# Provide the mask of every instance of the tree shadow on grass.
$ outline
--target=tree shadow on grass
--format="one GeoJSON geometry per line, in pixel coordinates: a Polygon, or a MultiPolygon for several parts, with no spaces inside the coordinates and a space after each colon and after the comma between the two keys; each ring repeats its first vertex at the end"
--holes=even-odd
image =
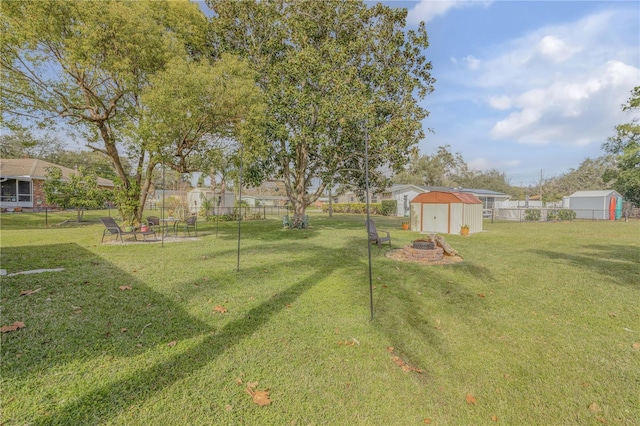
{"type": "MultiPolygon", "coordinates": [[[[29,341],[29,345],[46,348],[49,344],[57,350],[43,350],[41,361],[39,356],[28,356],[33,365],[22,365],[17,375],[38,374],[38,370],[74,360],[90,359],[102,355],[137,356],[147,349],[136,350],[136,336],[140,337],[146,324],[152,324],[144,334],[145,340],[153,335],[153,325],[162,322],[161,330],[157,338],[144,341],[145,348],[154,345],[165,345],[171,340],[179,341],[197,336],[207,336],[192,348],[174,355],[150,367],[130,370],[112,383],[101,386],[51,410],[45,415],[33,413],[30,424],[86,424],[106,421],[132,405],[144,401],[155,393],[197,372],[269,322],[271,317],[292,304],[297,298],[323,279],[325,275],[333,270],[328,265],[339,261],[340,257],[334,251],[319,247],[307,256],[283,262],[286,267],[308,271],[304,278],[283,289],[218,330],[193,318],[177,304],[154,291],[135,278],[89,252],[72,245],[30,247],[32,257],[36,253],[75,252],[76,262],[85,263],[82,276],[59,276],[54,280],[46,279],[47,292],[42,292],[42,304],[39,308],[30,299],[34,313],[37,308],[50,313],[39,326],[36,321],[26,320],[28,328],[36,333],[38,341],[29,341]],[[67,323],[69,316],[84,315],[84,320],[77,323],[67,323]],[[318,256],[332,258],[328,262],[314,263],[312,259],[318,256]],[[118,285],[130,285],[132,290],[120,290],[118,285]],[[127,326],[131,332],[121,333],[121,326],[127,326]],[[56,302],[56,306],[46,305],[51,301],[56,302]],[[76,307],[80,308],[78,313],[72,312],[76,307]],[[86,261],[93,267],[86,268],[86,261]],[[52,317],[51,310],[58,311],[52,317]]],[[[28,338],[26,334],[17,333],[3,340],[3,352],[15,350],[15,339],[28,338]]],[[[27,282],[19,279],[12,283],[12,292],[18,292],[27,282]]],[[[259,266],[257,270],[246,269],[241,272],[251,276],[258,275],[264,266],[259,266]]],[[[3,369],[11,369],[11,365],[3,364],[3,369]]]]}
{"type": "Polygon", "coordinates": [[[554,260],[563,260],[579,268],[591,271],[606,277],[608,281],[615,284],[640,290],[640,248],[638,247],[619,245],[589,245],[581,247],[584,250],[579,253],[572,253],[558,252],[546,250],[532,250],[531,252],[548,258],[554,260]],[[585,250],[591,251],[587,254],[585,250]]]}
{"type": "Polygon", "coordinates": [[[178,305],[147,286],[140,280],[76,244],[57,244],[53,245],[3,248],[2,254],[12,270],[29,270],[43,268],[64,268],[62,272],[21,275],[3,278],[2,287],[3,322],[23,321],[27,327],[18,332],[2,334],[2,373],[5,378],[23,379],[32,374],[41,374],[46,370],[68,362],[89,360],[98,355],[135,356],[155,345],[179,339],[186,339],[210,330],[210,326],[192,318],[178,305]],[[19,296],[22,290],[39,290],[31,295],[19,296]]]}

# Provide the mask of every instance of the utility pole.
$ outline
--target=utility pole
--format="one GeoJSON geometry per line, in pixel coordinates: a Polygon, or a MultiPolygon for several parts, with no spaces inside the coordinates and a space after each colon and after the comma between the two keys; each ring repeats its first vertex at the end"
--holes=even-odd
{"type": "Polygon", "coordinates": [[[540,200],[542,203],[543,191],[543,169],[541,169],[540,172],[540,181],[539,185],[540,193],[540,200]]]}

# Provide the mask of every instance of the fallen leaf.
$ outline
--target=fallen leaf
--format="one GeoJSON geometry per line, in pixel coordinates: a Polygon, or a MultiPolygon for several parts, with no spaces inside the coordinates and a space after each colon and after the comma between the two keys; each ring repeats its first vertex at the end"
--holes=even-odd
{"type": "Polygon", "coordinates": [[[601,411],[601,410],[597,403],[594,402],[590,404],[588,408],[590,411],[596,413],[601,411]]]}
{"type": "Polygon", "coordinates": [[[243,382],[241,378],[239,377],[238,376],[235,380],[236,384],[241,385],[243,384],[243,382]]]}
{"type": "Polygon", "coordinates": [[[39,288],[35,290],[25,290],[21,291],[19,296],[27,296],[35,293],[41,290],[41,288],[39,288]]]}
{"type": "Polygon", "coordinates": [[[484,293],[478,293],[478,297],[483,298],[485,298],[486,297],[484,293]]]}
{"type": "Polygon", "coordinates": [[[406,372],[410,372],[412,370],[410,366],[406,364],[405,364],[401,366],[402,371],[406,372]]]}
{"type": "Polygon", "coordinates": [[[250,387],[245,390],[251,395],[254,402],[255,403],[260,406],[265,406],[271,404],[272,401],[269,398],[269,394],[266,390],[260,391],[261,390],[253,391],[250,387]]]}
{"type": "Polygon", "coordinates": [[[430,424],[432,423],[431,419],[427,418],[425,418],[423,422],[425,424],[430,424]]]}
{"type": "Polygon", "coordinates": [[[260,406],[263,406],[268,405],[272,402],[269,398],[269,393],[265,391],[256,391],[253,396],[253,401],[260,406]]]}
{"type": "Polygon", "coordinates": [[[599,417],[595,419],[601,423],[606,424],[607,424],[607,423],[606,419],[602,418],[603,417],[599,417]]]}
{"type": "Polygon", "coordinates": [[[617,316],[616,313],[612,312],[608,312],[608,315],[611,317],[615,317],[617,316]]]}
{"type": "Polygon", "coordinates": [[[225,405],[225,409],[226,411],[230,411],[232,410],[232,406],[228,404],[225,405]]]}
{"type": "Polygon", "coordinates": [[[13,332],[26,327],[24,323],[19,321],[15,321],[12,325],[4,326],[0,327],[0,333],[13,332]]]}
{"type": "Polygon", "coordinates": [[[393,346],[390,346],[385,349],[389,352],[393,352],[394,348],[393,346]]]}
{"type": "Polygon", "coordinates": [[[253,388],[257,387],[258,383],[259,382],[249,382],[248,384],[247,382],[247,387],[252,389],[253,388]]]}
{"type": "Polygon", "coordinates": [[[177,345],[177,341],[172,341],[168,343],[168,345],[169,347],[173,347],[177,345]]]}
{"type": "Polygon", "coordinates": [[[214,311],[221,313],[226,313],[227,311],[228,310],[224,307],[220,305],[217,305],[214,309],[214,311]]]}
{"type": "Polygon", "coordinates": [[[122,285],[124,286],[119,286],[119,289],[123,291],[126,290],[131,290],[132,288],[131,286],[127,285],[122,285]]]}
{"type": "Polygon", "coordinates": [[[401,367],[405,365],[405,362],[400,358],[401,357],[395,356],[390,359],[395,363],[395,364],[401,367]]]}
{"type": "Polygon", "coordinates": [[[469,394],[467,394],[466,397],[466,403],[471,405],[471,404],[475,405],[477,401],[475,397],[473,395],[469,394]]]}
{"type": "Polygon", "coordinates": [[[74,310],[73,313],[74,314],[81,314],[82,312],[79,308],[78,310],[74,310]]]}
{"type": "Polygon", "coordinates": [[[640,342],[636,342],[632,344],[632,348],[637,350],[640,349],[640,342]]]}
{"type": "Polygon", "coordinates": [[[291,304],[287,304],[286,306],[287,308],[291,308],[293,306],[291,304]]]}
{"type": "Polygon", "coordinates": [[[492,421],[497,422],[498,419],[496,415],[492,415],[491,418],[492,421]]]}
{"type": "Polygon", "coordinates": [[[129,330],[126,328],[121,328],[120,332],[121,331],[123,333],[127,332],[129,330]]]}

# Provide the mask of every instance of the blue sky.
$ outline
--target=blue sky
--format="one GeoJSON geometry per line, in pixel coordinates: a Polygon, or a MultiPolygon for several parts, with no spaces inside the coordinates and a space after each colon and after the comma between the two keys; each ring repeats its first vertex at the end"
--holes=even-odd
{"type": "Polygon", "coordinates": [[[640,1],[440,1],[424,0],[420,1],[384,1],[391,7],[407,7],[409,29],[425,20],[430,43],[425,55],[432,61],[436,91],[424,99],[423,106],[432,113],[424,122],[424,126],[434,130],[419,145],[422,154],[432,154],[440,145],[450,145],[452,151],[461,153],[468,164],[478,170],[496,169],[505,172],[513,185],[529,185],[539,182],[541,171],[545,178],[559,175],[577,167],[586,157],[595,158],[604,154],[600,146],[614,133],[613,127],[632,118],[619,107],[628,99],[631,88],[640,84],[640,1]]]}

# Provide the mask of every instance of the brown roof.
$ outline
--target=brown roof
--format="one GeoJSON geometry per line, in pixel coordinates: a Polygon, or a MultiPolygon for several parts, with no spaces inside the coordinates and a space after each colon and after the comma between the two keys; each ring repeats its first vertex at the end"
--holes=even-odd
{"type": "MultiPolygon", "coordinates": [[[[0,159],[0,173],[1,177],[16,178],[26,177],[37,180],[46,180],[47,167],[56,167],[60,168],[64,179],[69,179],[70,174],[76,174],[77,171],[42,160],[26,158],[28,159],[0,159]]],[[[107,179],[98,177],[98,185],[104,187],[114,187],[113,181],[107,179]]]]}
{"type": "Polygon", "coordinates": [[[415,197],[411,202],[412,203],[444,204],[458,203],[469,204],[482,204],[482,201],[472,194],[459,192],[450,192],[432,191],[430,192],[422,193],[415,197]]]}

